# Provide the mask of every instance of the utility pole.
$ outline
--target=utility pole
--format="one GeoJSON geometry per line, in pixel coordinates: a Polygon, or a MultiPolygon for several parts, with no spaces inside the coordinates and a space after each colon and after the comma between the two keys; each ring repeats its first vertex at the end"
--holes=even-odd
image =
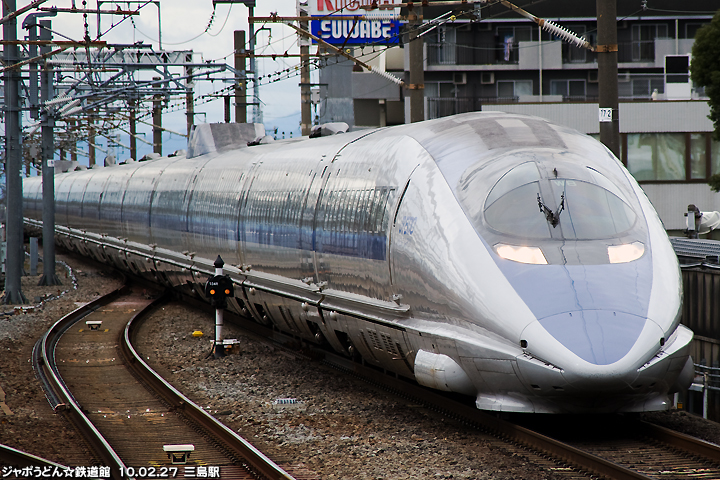
{"type": "MultiPolygon", "coordinates": [[[[234,67],[237,72],[241,72],[244,78],[240,78],[236,73],[235,100],[235,123],[247,123],[246,98],[246,91],[247,85],[246,80],[247,76],[246,71],[245,31],[239,30],[234,31],[234,67]]],[[[229,106],[225,121],[229,123],[229,106]]]]}
{"type": "MultiPolygon", "coordinates": [[[[310,63],[309,64],[310,43],[308,37],[302,36],[298,39],[300,43],[301,78],[300,82],[301,92],[301,135],[306,136],[310,135],[312,127],[311,106],[310,63]]],[[[298,13],[300,17],[307,17],[309,13],[298,4],[298,13]]],[[[309,31],[309,23],[306,21],[300,21],[300,27],[302,30],[309,31]]]]}
{"type": "Polygon", "coordinates": [[[597,0],[596,4],[597,26],[597,41],[599,98],[600,140],[620,159],[620,136],[619,132],[618,77],[617,12],[616,0],[597,0]]]}
{"type": "Polygon", "coordinates": [[[96,164],[95,145],[95,136],[94,117],[92,109],[88,115],[88,152],[89,160],[88,162],[90,167],[96,164]]]}
{"type": "MultiPolygon", "coordinates": [[[[153,98],[153,108],[152,112],[153,124],[153,151],[158,154],[162,155],[162,95],[156,94],[153,98]]],[[[160,84],[156,84],[154,88],[160,88],[160,84]]],[[[153,80],[160,80],[160,77],[154,77],[153,80]]]]}
{"type": "Polygon", "coordinates": [[[71,146],[70,160],[73,162],[77,162],[77,152],[76,129],[76,120],[70,119],[67,123],[68,126],[67,129],[70,139],[70,148],[71,146]]]}
{"type": "Polygon", "coordinates": [[[129,111],[129,120],[130,142],[130,156],[133,160],[137,161],[137,143],[136,136],[137,138],[136,121],[136,107],[137,103],[135,99],[128,101],[129,111]]]}
{"type": "MultiPolygon", "coordinates": [[[[253,105],[252,114],[252,122],[257,123],[262,123],[261,113],[259,107],[259,88],[256,67],[256,60],[254,56],[256,42],[254,24],[254,9],[256,2],[255,0],[213,0],[213,5],[226,3],[231,4],[240,3],[248,7],[248,48],[246,52],[250,54],[249,63],[249,69],[253,76],[253,91],[252,102],[248,102],[253,105]]],[[[238,47],[238,39],[236,31],[235,40],[235,60],[236,70],[241,71],[245,71],[243,62],[243,69],[238,69],[237,64],[238,54],[241,53],[238,47]]],[[[243,80],[245,92],[247,93],[247,71],[243,80]]],[[[241,124],[238,114],[238,106],[236,100],[236,122],[241,124]]],[[[245,101],[241,108],[245,109],[248,103],[245,101]]],[[[244,49],[244,40],[242,47],[244,49]]]]}
{"type": "MultiPolygon", "coordinates": [[[[254,55],[256,42],[254,24],[250,19],[248,25],[250,38],[248,44],[249,50],[252,55],[250,57],[249,64],[250,70],[253,76],[253,85],[252,108],[253,114],[252,119],[253,123],[262,123],[259,106],[259,90],[256,59],[254,55]]],[[[252,0],[252,4],[247,3],[249,12],[249,19],[254,18],[254,10],[255,2],[252,0]]]]}
{"type": "MultiPolygon", "coordinates": [[[[41,128],[42,136],[42,172],[43,206],[42,214],[43,226],[43,274],[38,283],[43,286],[60,285],[61,283],[55,272],[55,246],[54,242],[55,224],[54,177],[54,119],[47,108],[42,108],[42,124],[41,128]]],[[[41,104],[43,105],[54,97],[53,86],[53,72],[50,63],[46,61],[45,67],[41,72],[41,104]]],[[[40,35],[40,40],[52,40],[51,30],[52,22],[48,20],[40,21],[41,30],[40,35]]],[[[50,53],[51,48],[48,44],[40,47],[40,54],[50,53]]]]}
{"type": "MultiPolygon", "coordinates": [[[[9,69],[4,72],[5,137],[6,213],[6,237],[7,241],[5,294],[2,300],[4,304],[21,304],[27,302],[21,290],[22,266],[24,262],[24,253],[22,249],[23,232],[22,227],[22,181],[20,175],[22,156],[20,137],[21,133],[19,98],[20,71],[16,69],[9,69]]],[[[3,40],[12,42],[3,46],[3,59],[6,65],[13,65],[19,61],[18,45],[11,43],[17,40],[17,17],[13,17],[3,24],[3,40]]],[[[16,0],[3,0],[2,5],[3,18],[15,12],[16,8],[16,0]]]]}
{"type": "Polygon", "coordinates": [[[424,79],[423,56],[423,40],[418,37],[418,28],[421,24],[422,8],[418,6],[409,9],[408,16],[409,21],[408,26],[409,30],[407,38],[407,44],[409,60],[409,70],[405,96],[406,108],[407,113],[409,103],[409,116],[406,114],[406,123],[413,123],[425,120],[424,105],[424,79]]]}
{"type": "MultiPolygon", "coordinates": [[[[192,127],[194,123],[194,81],[192,77],[193,69],[192,67],[186,67],[185,72],[188,78],[186,82],[186,120],[187,130],[186,132],[189,140],[192,127]]],[[[188,53],[186,56],[186,63],[192,63],[192,53],[188,53]]]]}

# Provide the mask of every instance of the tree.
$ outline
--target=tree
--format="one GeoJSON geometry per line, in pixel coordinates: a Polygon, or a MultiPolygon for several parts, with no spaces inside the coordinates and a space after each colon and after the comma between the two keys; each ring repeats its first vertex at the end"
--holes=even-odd
{"type": "Polygon", "coordinates": [[[709,117],[714,123],[714,138],[720,142],[720,10],[717,11],[711,22],[700,28],[697,32],[692,50],[691,77],[694,83],[705,87],[705,92],[709,99],[710,113],[709,117]]]}

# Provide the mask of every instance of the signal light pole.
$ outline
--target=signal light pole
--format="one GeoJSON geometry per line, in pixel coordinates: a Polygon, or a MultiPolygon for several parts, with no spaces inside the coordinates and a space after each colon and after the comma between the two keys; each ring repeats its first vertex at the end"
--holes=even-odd
{"type": "Polygon", "coordinates": [[[225,356],[222,335],[222,329],[224,321],[223,316],[223,310],[227,305],[227,297],[234,297],[234,288],[231,280],[229,276],[225,275],[223,270],[224,262],[219,255],[214,263],[215,269],[215,276],[209,278],[205,287],[205,294],[210,300],[211,305],[216,307],[215,340],[213,346],[213,352],[214,358],[220,358],[225,356]]]}

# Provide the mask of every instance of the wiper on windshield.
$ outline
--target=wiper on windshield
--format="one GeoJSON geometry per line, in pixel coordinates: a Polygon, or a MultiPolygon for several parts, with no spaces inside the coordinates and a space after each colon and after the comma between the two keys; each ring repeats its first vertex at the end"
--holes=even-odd
{"type": "Polygon", "coordinates": [[[561,195],[561,201],[556,212],[554,212],[548,207],[544,204],[539,193],[537,195],[538,204],[541,212],[545,215],[547,221],[555,228],[559,223],[559,217],[560,213],[564,210],[564,202],[565,198],[564,191],[561,195]]]}

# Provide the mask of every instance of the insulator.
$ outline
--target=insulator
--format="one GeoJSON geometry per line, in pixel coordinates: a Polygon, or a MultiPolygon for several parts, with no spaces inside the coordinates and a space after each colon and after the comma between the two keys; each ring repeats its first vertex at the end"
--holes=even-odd
{"type": "Polygon", "coordinates": [[[386,79],[387,80],[400,86],[402,86],[404,82],[396,77],[384,71],[372,69],[371,67],[370,71],[386,79]]]}
{"type": "Polygon", "coordinates": [[[567,41],[574,44],[579,47],[583,47],[587,46],[588,42],[583,38],[578,36],[572,32],[567,29],[548,20],[544,20],[541,25],[542,28],[550,33],[567,41]]]}

